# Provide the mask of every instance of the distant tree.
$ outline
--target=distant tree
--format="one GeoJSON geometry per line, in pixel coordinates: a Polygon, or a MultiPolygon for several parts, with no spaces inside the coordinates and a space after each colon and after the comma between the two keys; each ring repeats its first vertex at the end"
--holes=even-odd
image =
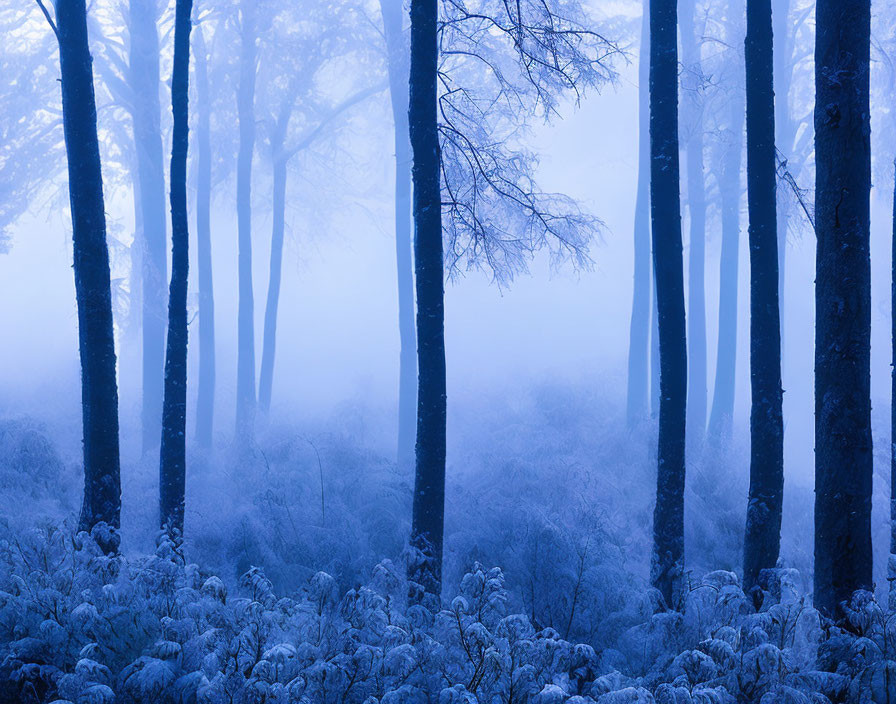
{"type": "Polygon", "coordinates": [[[172,148],[170,172],[170,199],[172,223],[172,269],[169,296],[169,314],[165,368],[165,382],[160,459],[160,525],[177,541],[183,536],[186,475],[186,418],[188,329],[187,304],[189,257],[189,241],[187,195],[187,183],[189,71],[192,0],[177,0],[175,8],[174,53],[171,87],[173,122],[172,148]]]}
{"type": "Polygon", "coordinates": [[[236,422],[235,437],[238,444],[246,446],[253,441],[256,409],[254,307],[252,276],[251,195],[252,165],[256,138],[255,91],[257,72],[257,4],[255,0],[240,0],[239,6],[240,58],[239,81],[237,96],[239,135],[239,148],[237,162],[237,186],[238,266],[238,332],[236,422]]]}
{"type": "Polygon", "coordinates": [[[387,55],[387,66],[394,131],[395,171],[394,216],[398,297],[398,320],[400,347],[399,362],[399,402],[398,413],[397,458],[400,468],[413,466],[416,389],[416,365],[413,266],[411,248],[411,157],[408,118],[409,49],[404,23],[403,0],[380,0],[380,4],[387,55]]]}
{"type": "Polygon", "coordinates": [[[78,315],[82,394],[83,448],[85,478],[84,496],[79,521],[79,530],[90,531],[102,523],[106,527],[95,534],[106,552],[118,551],[121,512],[118,404],[109,258],[106,240],[105,214],[91,57],[89,49],[85,0],[56,0],[55,23],[44,5],[39,3],[59,42],[64,136],[68,164],[70,203],[72,212],[74,269],[78,315]]]}
{"type": "Polygon", "coordinates": [[[683,94],[681,123],[686,162],[687,203],[689,222],[687,324],[688,346],[688,423],[689,437],[697,447],[702,443],[706,431],[707,411],[707,359],[705,281],[705,250],[707,205],[704,169],[704,136],[705,82],[702,58],[702,43],[705,21],[698,13],[696,0],[682,0],[680,11],[681,57],[683,67],[681,81],[683,94]]]}
{"type": "Polygon", "coordinates": [[[137,168],[135,196],[139,201],[140,220],[142,275],[142,444],[144,454],[158,446],[161,430],[166,315],[165,310],[165,284],[167,276],[165,203],[165,184],[161,127],[160,84],[160,51],[158,30],[159,0],[129,0],[127,22],[129,41],[128,64],[126,73],[137,168]]]}
{"type": "Polygon", "coordinates": [[[679,181],[677,0],[652,0],[650,8],[650,99],[651,173],[651,215],[654,265],[657,293],[661,378],[656,506],[654,513],[654,543],[650,580],[670,608],[675,608],[680,600],[684,567],[684,500],[687,387],[687,358],[679,181]]]}
{"type": "Polygon", "coordinates": [[[743,0],[732,0],[728,5],[725,24],[727,50],[722,52],[724,64],[720,81],[726,84],[727,90],[719,91],[725,105],[721,110],[723,125],[718,142],[716,177],[718,182],[721,217],[721,240],[717,356],[716,370],[708,432],[709,439],[717,447],[723,446],[730,438],[735,399],[737,344],[739,244],[740,238],[740,212],[742,197],[742,167],[743,133],[745,116],[744,91],[742,85],[743,57],[742,53],[744,4],[743,0]]]}
{"type": "Polygon", "coordinates": [[[896,611],[896,162],[894,162],[894,179],[892,237],[891,290],[891,357],[892,361],[891,380],[891,418],[890,459],[890,553],[888,561],[887,577],[889,582],[888,597],[888,604],[891,611],[896,611]]]}
{"type": "Polygon", "coordinates": [[[198,284],[198,332],[199,354],[196,411],[196,439],[200,447],[211,448],[213,434],[216,373],[214,288],[213,283],[211,227],[210,223],[212,175],[211,128],[211,105],[208,63],[208,54],[203,27],[200,21],[193,31],[194,43],[194,57],[197,109],[196,144],[197,148],[196,163],[197,180],[196,189],[197,274],[198,284]]]}
{"type": "Polygon", "coordinates": [[[289,167],[297,155],[309,149],[328,135],[333,135],[340,121],[354,106],[385,89],[384,83],[357,89],[351,86],[346,96],[333,97],[325,85],[325,74],[341,61],[350,61],[355,67],[363,65],[363,58],[353,51],[346,29],[350,27],[352,13],[345,7],[331,3],[309,4],[302,6],[302,14],[308,24],[291,22],[288,14],[275,16],[268,34],[277,33],[266,42],[270,48],[261,56],[259,73],[262,83],[257,101],[268,142],[272,172],[272,234],[270,258],[270,272],[265,311],[261,362],[258,391],[258,405],[263,414],[269,412],[272,394],[285,226],[285,215],[289,167]]]}
{"type": "Polygon", "coordinates": [[[627,421],[630,428],[648,415],[650,371],[651,263],[649,192],[650,188],[649,101],[649,0],[643,0],[638,70],[639,82],[638,173],[633,232],[634,252],[634,277],[632,311],[630,325],[627,388],[627,421]]]}
{"type": "Polygon", "coordinates": [[[783,497],[783,433],[780,326],[778,294],[775,121],[773,63],[772,0],[747,0],[747,31],[745,43],[748,204],[749,209],[751,320],[751,387],[752,391],[750,484],[744,547],[744,587],[747,592],[760,583],[760,570],[775,567],[779,556],[783,497]]]}
{"type": "Polygon", "coordinates": [[[830,617],[842,617],[840,606],[857,589],[872,589],[871,501],[872,491],[872,446],[870,390],[870,254],[869,249],[871,169],[870,146],[870,0],[818,0],[816,12],[815,84],[816,214],[817,251],[816,260],[815,422],[815,606],[830,617]]]}

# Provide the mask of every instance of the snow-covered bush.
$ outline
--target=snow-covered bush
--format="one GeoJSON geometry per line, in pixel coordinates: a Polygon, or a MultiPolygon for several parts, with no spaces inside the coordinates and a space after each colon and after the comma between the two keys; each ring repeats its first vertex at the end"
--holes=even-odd
{"type": "Polygon", "coordinates": [[[784,569],[776,572],[757,612],[731,572],[713,572],[690,590],[681,613],[649,613],[620,637],[617,649],[567,641],[552,627],[537,628],[526,615],[512,612],[504,572],[474,564],[462,578],[456,597],[432,610],[409,602],[404,568],[387,560],[377,564],[366,584],[343,591],[327,573],[315,573],[299,591],[283,596],[257,566],[246,570],[233,593],[219,578],[190,563],[161,537],[156,555],[136,559],[104,556],[88,534],[75,535],[65,527],[35,532],[0,548],[0,700],[13,702],[145,702],[215,704],[227,702],[388,703],[401,702],[559,704],[792,702],[896,702],[896,627],[869,594],[857,594],[848,608],[847,630],[824,624],[804,598],[793,592],[794,575],[784,569]]]}

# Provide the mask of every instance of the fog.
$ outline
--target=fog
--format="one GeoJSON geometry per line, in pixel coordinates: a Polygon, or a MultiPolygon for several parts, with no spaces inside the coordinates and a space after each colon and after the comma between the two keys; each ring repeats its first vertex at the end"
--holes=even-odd
{"type": "MultiPolygon", "coordinates": [[[[787,14],[786,59],[775,64],[776,101],[782,101],[781,66],[791,82],[783,100],[794,130],[777,148],[784,492],[776,581],[751,592],[742,564],[751,469],[750,270],[746,157],[738,172],[737,351],[731,431],[716,438],[688,423],[684,504],[684,588],[679,606],[670,604],[655,576],[658,432],[657,391],[648,380],[651,409],[632,420],[627,393],[636,284],[636,249],[639,176],[645,95],[640,2],[552,2],[544,10],[585,19],[613,49],[592,64],[604,71],[565,91],[537,78],[508,78],[482,114],[480,135],[468,124],[473,154],[508,154],[518,180],[537,194],[562,194],[545,209],[573,207],[596,219],[580,263],[574,246],[559,257],[550,230],[527,241],[518,223],[538,221],[537,207],[513,218],[483,195],[471,234],[453,231],[452,187],[469,184],[444,164],[452,157],[441,133],[442,226],[446,245],[444,315],[447,450],[444,462],[444,573],[439,543],[436,601],[423,602],[435,615],[456,593],[468,600],[471,580],[493,585],[500,567],[500,603],[559,638],[596,647],[594,673],[580,681],[539,675],[529,694],[602,697],[628,686],[660,702],[660,683],[677,682],[672,658],[731,623],[786,607],[799,624],[812,593],[816,430],[815,404],[816,286],[815,162],[813,142],[815,2],[774,0],[772,12],[787,14]],[[511,231],[501,245],[526,262],[513,272],[488,257],[491,226],[511,231]],[[701,588],[723,592],[743,583],[735,618],[701,588]],[[681,625],[658,621],[665,608],[685,614],[681,625]],[[703,607],[716,610],[696,626],[689,619],[703,607]]],[[[292,100],[284,145],[312,136],[288,159],[284,240],[271,405],[257,412],[248,441],[236,422],[241,261],[237,193],[242,114],[236,108],[247,70],[240,63],[248,0],[229,0],[220,8],[194,2],[186,191],[189,228],[188,329],[185,432],[186,489],[180,529],[159,528],[160,447],[146,439],[143,326],[146,245],[132,114],[140,96],[120,97],[130,44],[128,9],[153,1],[87,2],[111,280],[121,465],[121,562],[135,574],[165,559],[176,565],[164,589],[189,588],[206,598],[216,589],[265,591],[314,601],[325,576],[344,617],[346,601],[389,580],[411,623],[424,446],[418,425],[416,462],[402,458],[399,436],[400,306],[401,254],[396,258],[396,141],[383,3],[312,3],[305,17],[280,0],[260,1],[254,69],[251,225],[255,384],[261,365],[276,216],[272,150],[278,110],[292,100]],[[203,166],[198,152],[197,27],[208,44],[211,129],[211,269],[214,279],[214,431],[209,448],[197,439],[200,307],[197,220],[203,166]]],[[[78,305],[56,39],[37,5],[0,11],[0,24],[11,37],[3,64],[12,76],[0,100],[0,293],[0,459],[4,505],[0,582],[25,570],[27,549],[79,564],[82,547],[55,538],[84,530],[86,486],[78,305]]],[[[699,66],[679,65],[683,277],[686,307],[692,306],[690,207],[685,159],[698,114],[706,210],[704,270],[707,406],[711,411],[717,370],[724,200],[722,179],[731,132],[749,149],[749,133],[731,126],[724,110],[743,90],[742,1],[682,0],[678,16],[699,20],[699,66]]],[[[892,28],[896,12],[875,6],[871,41],[871,429],[873,440],[873,584],[864,584],[884,609],[892,570],[890,509],[893,201],[892,28]]],[[[166,301],[172,266],[171,174],[174,1],[157,3],[151,24],[159,33],[159,123],[165,178],[166,301]]],[[[823,638],[815,624],[780,644],[794,675],[822,669],[823,638]]],[[[458,61],[440,38],[446,65],[437,85],[443,99],[457,82],[487,93],[488,80],[458,61]]],[[[495,75],[514,73],[519,47],[500,55],[501,32],[495,28],[468,41],[495,53],[495,75]]],[[[88,677],[76,685],[49,684],[29,701],[67,700],[95,684],[88,677]]],[[[437,701],[491,701],[474,673],[467,686],[476,698],[437,701]]],[[[454,684],[437,685],[412,684],[421,702],[454,684]]],[[[771,696],[794,683],[783,679],[755,690],[771,696]]],[[[109,676],[109,688],[128,692],[125,672],[109,676]]],[[[282,626],[282,642],[305,643],[292,626],[282,626]]],[[[369,689],[384,702],[405,685],[369,689]]],[[[151,652],[135,644],[117,663],[151,652]]],[[[331,701],[308,685],[305,701],[331,701]]],[[[399,34],[413,32],[405,4],[399,34]]],[[[709,677],[688,687],[724,687],[709,677]]],[[[745,634],[734,650],[756,648],[745,634]]],[[[465,3],[440,3],[449,16],[465,3]]]]}

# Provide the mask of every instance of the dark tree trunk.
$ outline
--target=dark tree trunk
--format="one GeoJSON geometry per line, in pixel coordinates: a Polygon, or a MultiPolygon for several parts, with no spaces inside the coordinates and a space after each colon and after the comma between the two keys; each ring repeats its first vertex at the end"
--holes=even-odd
{"type": "Polygon", "coordinates": [[[634,221],[634,288],[630,328],[627,391],[627,420],[630,429],[648,415],[650,371],[649,360],[651,273],[649,195],[650,148],[649,143],[649,0],[644,0],[642,15],[641,39],[639,59],[639,146],[638,175],[634,221]]]}
{"type": "Polygon", "coordinates": [[[188,134],[189,62],[192,0],[177,0],[175,10],[174,50],[171,88],[173,121],[172,148],[170,172],[170,200],[172,223],[172,269],[169,294],[169,315],[165,371],[165,381],[160,462],[160,526],[178,541],[183,536],[185,499],[186,455],[185,441],[186,433],[187,358],[188,334],[187,305],[189,259],[188,252],[189,240],[186,180],[187,176],[188,134]]]}
{"type": "Polygon", "coordinates": [[[413,189],[415,233],[415,274],[417,303],[418,394],[415,478],[411,543],[421,551],[423,559],[412,567],[410,578],[431,595],[440,595],[444,520],[446,444],[446,373],[444,335],[444,272],[441,219],[440,156],[437,117],[437,30],[438,0],[411,0],[411,61],[409,101],[409,120],[410,140],[413,151],[413,189]]]}
{"type": "Polygon", "coordinates": [[[197,182],[196,207],[199,339],[199,358],[196,427],[196,438],[199,445],[205,448],[211,447],[213,432],[215,381],[216,371],[215,348],[214,305],[210,223],[211,186],[210,101],[206,44],[201,26],[195,28],[195,75],[197,87],[197,182]]]}
{"type": "Polygon", "coordinates": [[[654,544],[651,571],[651,583],[659,590],[669,608],[676,608],[681,595],[684,559],[684,499],[687,390],[687,359],[679,180],[677,14],[676,0],[652,0],[650,8],[650,62],[651,208],[654,266],[657,294],[661,376],[657,490],[654,517],[654,544]]]}
{"type": "Polygon", "coordinates": [[[658,302],[656,296],[656,280],[655,273],[651,265],[651,283],[650,296],[651,300],[650,355],[650,379],[651,383],[650,390],[650,410],[652,418],[658,418],[661,397],[660,382],[660,363],[658,302]]]}
{"type": "MultiPolygon", "coordinates": [[[[728,126],[725,132],[726,148],[722,155],[723,161],[719,182],[722,238],[720,260],[719,305],[717,355],[716,371],[708,434],[711,442],[719,448],[730,440],[734,409],[736,377],[738,288],[742,150],[745,113],[744,94],[738,81],[732,87],[729,99],[728,126]]],[[[735,0],[729,3],[727,29],[728,45],[738,47],[743,37],[743,0],[735,0]]],[[[738,68],[742,68],[740,51],[735,49],[738,68]]],[[[732,75],[738,75],[739,71],[732,71],[732,75]]]]}
{"type": "Polygon", "coordinates": [[[282,262],[285,222],[285,199],[287,180],[287,161],[282,155],[282,142],[275,150],[273,156],[273,217],[269,285],[265,313],[263,343],[259,387],[259,405],[263,413],[267,413],[270,408],[276,341],[277,318],[281,280],[282,262]]]}
{"type": "Polygon", "coordinates": [[[689,247],[687,327],[688,345],[688,396],[687,401],[689,437],[698,448],[705,436],[707,415],[707,354],[705,298],[705,251],[706,205],[704,174],[704,160],[703,79],[700,40],[697,24],[695,0],[682,0],[681,19],[682,73],[684,133],[688,136],[685,146],[689,227],[689,247]]]}
{"type": "Polygon", "coordinates": [[[247,446],[253,441],[256,404],[254,335],[254,304],[252,278],[251,203],[251,175],[256,131],[254,108],[256,73],[256,9],[254,0],[242,0],[240,7],[241,17],[241,50],[238,98],[239,146],[237,169],[237,205],[239,261],[238,268],[238,332],[236,426],[235,435],[238,445],[247,446]]]}
{"type": "Polygon", "coordinates": [[[68,167],[70,200],[73,228],[74,273],[77,297],[82,390],[83,449],[85,476],[84,494],[78,529],[88,531],[102,522],[114,529],[111,534],[97,533],[102,548],[108,552],[117,551],[120,522],[120,475],[118,403],[109,260],[106,237],[103,189],[97,129],[96,106],[84,0],[57,0],[56,16],[60,53],[63,121],[68,167]]]}
{"type": "Polygon", "coordinates": [[[870,386],[870,123],[869,114],[870,0],[818,0],[816,12],[816,103],[815,112],[817,253],[816,257],[815,432],[816,454],[815,553],[815,606],[828,616],[840,617],[839,605],[858,589],[872,589],[871,501],[872,489],[872,452],[870,386]]]}
{"type": "Polygon", "coordinates": [[[758,584],[761,570],[775,567],[779,555],[783,492],[783,431],[778,286],[775,131],[774,110],[772,0],[747,0],[747,31],[745,45],[748,204],[749,218],[751,324],[750,329],[751,388],[752,394],[750,483],[744,547],[744,588],[748,591],[758,584]]]}
{"type": "Polygon", "coordinates": [[[159,95],[160,79],[159,57],[160,51],[157,25],[159,9],[157,0],[130,0],[128,22],[130,42],[128,80],[133,101],[132,114],[138,176],[136,197],[140,199],[141,231],[143,236],[142,337],[142,445],[144,455],[158,446],[161,430],[166,315],[165,308],[165,289],[167,276],[164,161],[160,123],[161,111],[159,95]]]}
{"type": "Polygon", "coordinates": [[[411,249],[411,156],[408,120],[408,48],[403,29],[403,3],[399,0],[380,0],[388,55],[389,84],[394,127],[395,163],[395,231],[400,349],[397,457],[399,467],[410,468],[413,464],[416,393],[416,378],[413,263],[411,249]]]}

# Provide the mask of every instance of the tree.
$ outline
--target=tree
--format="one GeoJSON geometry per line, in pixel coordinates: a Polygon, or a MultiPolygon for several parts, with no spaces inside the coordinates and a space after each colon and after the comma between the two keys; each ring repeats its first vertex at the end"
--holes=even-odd
{"type": "Polygon", "coordinates": [[[870,0],[818,0],[816,12],[815,86],[816,212],[817,251],[816,264],[815,415],[815,606],[830,617],[841,617],[840,605],[856,590],[872,588],[871,504],[872,484],[872,449],[870,387],[870,254],[869,250],[871,166],[870,153],[870,0]]]}
{"type": "Polygon", "coordinates": [[[186,473],[186,417],[188,329],[187,304],[189,257],[189,238],[186,182],[187,178],[189,69],[192,0],[177,0],[175,8],[174,57],[171,83],[173,126],[170,178],[170,197],[172,224],[172,267],[169,297],[169,315],[165,369],[165,381],[160,460],[160,525],[177,541],[183,535],[186,473]]]}
{"type": "Polygon", "coordinates": [[[258,393],[258,404],[263,414],[269,412],[273,385],[285,226],[285,214],[289,168],[297,155],[311,148],[328,134],[332,136],[340,121],[353,107],[385,88],[384,83],[351,91],[341,101],[324,88],[327,71],[332,71],[342,61],[355,68],[362,64],[362,57],[352,51],[345,30],[351,28],[350,19],[352,13],[332,3],[302,6],[302,16],[309,24],[292,22],[289,15],[276,15],[269,34],[281,28],[270,42],[270,50],[262,53],[259,70],[260,86],[255,108],[263,112],[272,169],[272,239],[269,283],[266,302],[258,393]],[[330,28],[322,33],[320,27],[328,23],[330,28]]]}
{"type": "Polygon", "coordinates": [[[704,176],[704,127],[705,81],[702,63],[702,24],[698,22],[696,0],[682,0],[680,26],[683,70],[682,75],[682,89],[686,97],[683,103],[682,116],[685,138],[687,201],[689,220],[689,250],[687,323],[688,347],[688,423],[691,439],[699,445],[702,441],[706,430],[707,402],[707,358],[705,296],[705,278],[706,198],[704,176]]]}
{"type": "Polygon", "coordinates": [[[235,437],[238,444],[248,445],[254,437],[254,428],[256,404],[254,332],[254,301],[252,279],[251,197],[252,162],[254,153],[256,132],[254,103],[257,68],[256,23],[257,8],[255,0],[241,0],[239,8],[240,16],[240,71],[237,101],[239,130],[239,147],[237,163],[237,206],[239,262],[238,269],[238,333],[236,423],[235,437]]]}
{"type": "Polygon", "coordinates": [[[444,333],[444,287],[439,143],[437,109],[438,99],[437,77],[438,71],[438,0],[411,0],[410,76],[409,89],[409,133],[413,156],[413,195],[415,274],[417,310],[418,390],[415,480],[412,523],[412,544],[425,555],[414,579],[430,594],[440,594],[444,516],[447,402],[444,333]]]}
{"type": "Polygon", "coordinates": [[[740,47],[743,35],[743,17],[744,3],[740,0],[733,0],[729,3],[726,21],[727,44],[733,48],[723,53],[725,64],[722,70],[730,89],[722,92],[726,109],[722,110],[726,123],[722,131],[718,154],[721,165],[717,170],[720,200],[722,237],[720,265],[717,359],[713,398],[708,430],[709,439],[718,447],[730,439],[735,397],[737,342],[738,281],[741,195],[742,191],[741,174],[745,110],[743,89],[738,74],[744,68],[740,47]]]}
{"type": "Polygon", "coordinates": [[[783,494],[783,433],[780,322],[778,302],[778,286],[775,122],[773,64],[773,33],[771,0],[747,0],[747,31],[745,43],[748,202],[749,211],[751,318],[751,388],[752,392],[750,485],[744,546],[744,588],[749,591],[759,582],[761,570],[775,567],[779,555],[783,494]]]}
{"type": "Polygon", "coordinates": [[[894,162],[894,179],[892,237],[891,305],[891,357],[893,364],[891,375],[891,427],[890,450],[891,487],[890,502],[890,551],[887,574],[889,582],[888,597],[888,604],[891,611],[896,610],[896,162],[894,162]]]}
{"type": "Polygon", "coordinates": [[[648,93],[649,73],[649,0],[643,0],[639,62],[639,113],[638,174],[634,221],[634,286],[630,330],[627,387],[627,421],[630,428],[648,414],[650,372],[648,367],[649,363],[651,300],[649,185],[650,156],[649,149],[649,97],[648,93]]]}
{"type": "Polygon", "coordinates": [[[39,3],[58,39],[60,58],[63,122],[68,168],[73,231],[74,274],[77,300],[82,391],[83,452],[85,476],[84,496],[79,521],[79,530],[89,531],[101,527],[95,534],[101,547],[108,552],[118,551],[120,520],[120,474],[118,404],[109,258],[106,240],[105,216],[94,88],[87,28],[85,0],[56,0],[55,24],[44,6],[39,3]]]}
{"type": "Polygon", "coordinates": [[[415,384],[416,375],[413,265],[411,251],[411,153],[409,140],[408,107],[409,66],[408,45],[403,24],[403,0],[380,0],[387,55],[387,66],[394,131],[395,165],[395,185],[394,206],[400,352],[399,359],[399,402],[398,413],[397,458],[400,467],[410,467],[413,462],[416,389],[415,384]]]}
{"type": "Polygon", "coordinates": [[[211,229],[210,225],[212,165],[210,120],[211,116],[211,104],[209,92],[208,57],[203,28],[200,22],[194,30],[195,46],[195,74],[197,98],[197,117],[196,142],[197,146],[196,169],[197,173],[196,210],[199,337],[199,356],[196,413],[196,440],[201,447],[208,448],[212,445],[216,367],[213,275],[211,257],[211,229]]]}
{"type": "Polygon", "coordinates": [[[160,117],[161,111],[159,96],[160,76],[158,22],[158,0],[129,0],[127,24],[130,37],[127,74],[137,169],[137,176],[134,191],[140,217],[139,226],[142,268],[142,442],[144,454],[157,446],[161,432],[165,330],[165,283],[167,274],[165,206],[165,185],[160,117]]]}
{"type": "Polygon", "coordinates": [[[659,591],[668,607],[675,608],[681,595],[684,559],[684,498],[687,389],[687,360],[679,181],[677,8],[676,0],[652,0],[650,7],[650,125],[651,151],[651,221],[653,237],[653,253],[657,295],[661,376],[657,488],[653,530],[654,542],[650,581],[659,591]]]}
{"type": "Polygon", "coordinates": [[[441,25],[437,7],[432,0],[413,0],[411,7],[410,137],[414,158],[415,277],[417,300],[418,400],[415,480],[411,542],[421,559],[409,566],[410,580],[431,596],[440,594],[444,516],[446,405],[444,334],[444,273],[442,234],[450,272],[464,266],[485,268],[500,281],[508,282],[516,272],[525,271],[529,256],[546,248],[555,262],[571,259],[581,265],[587,261],[587,241],[600,224],[564,196],[541,192],[535,184],[532,155],[506,147],[524,128],[527,115],[538,114],[546,118],[556,113],[556,94],[566,90],[578,96],[583,88],[598,85],[614,76],[609,63],[620,50],[599,34],[585,28],[587,21],[578,5],[557,6],[535,0],[508,5],[486,2],[476,4],[445,0],[441,25]]]}

